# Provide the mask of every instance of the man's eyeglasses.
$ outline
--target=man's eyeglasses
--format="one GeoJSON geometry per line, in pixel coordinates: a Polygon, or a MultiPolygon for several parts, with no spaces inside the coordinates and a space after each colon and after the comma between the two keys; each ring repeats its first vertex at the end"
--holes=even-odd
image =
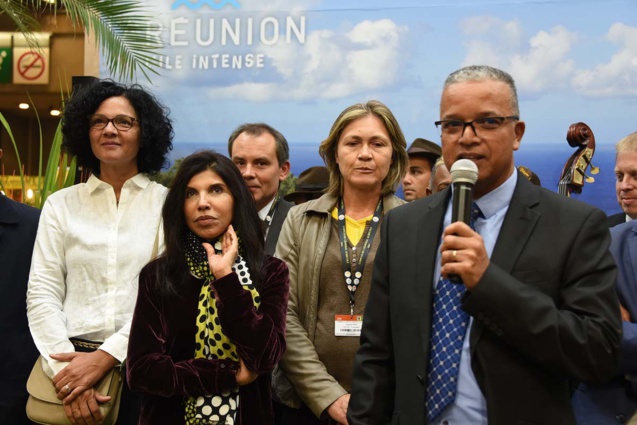
{"type": "Polygon", "coordinates": [[[499,128],[508,120],[519,120],[519,116],[507,116],[505,117],[485,117],[466,122],[458,120],[447,120],[437,121],[434,123],[441,136],[460,137],[464,132],[466,127],[470,126],[475,134],[478,135],[477,129],[487,132],[495,130],[499,128]]]}
{"type": "Polygon", "coordinates": [[[127,131],[131,129],[134,125],[135,121],[140,122],[140,120],[126,115],[118,115],[111,119],[101,114],[94,114],[89,116],[89,124],[91,129],[97,130],[101,130],[105,128],[111,121],[115,128],[120,131],[127,131]]]}

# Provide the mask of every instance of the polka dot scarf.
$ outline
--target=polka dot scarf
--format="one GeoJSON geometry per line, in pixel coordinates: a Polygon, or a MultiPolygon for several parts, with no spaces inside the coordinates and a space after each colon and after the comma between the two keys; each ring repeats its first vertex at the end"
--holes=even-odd
{"type": "MultiPolygon", "coordinates": [[[[210,283],[215,279],[210,270],[206,252],[202,245],[205,241],[188,230],[186,237],[186,258],[191,274],[203,281],[198,304],[197,329],[194,358],[221,359],[231,359],[238,362],[239,357],[235,346],[223,332],[217,313],[216,301],[210,283]]],[[[190,397],[185,400],[185,420],[187,425],[216,424],[232,425],[236,423],[239,401],[239,387],[207,396],[190,397]]],[[[241,284],[246,290],[250,291],[256,307],[260,304],[259,295],[251,281],[249,272],[246,264],[242,257],[238,255],[232,268],[237,274],[241,284]]],[[[217,253],[221,252],[221,242],[217,241],[212,244],[217,253]]]]}

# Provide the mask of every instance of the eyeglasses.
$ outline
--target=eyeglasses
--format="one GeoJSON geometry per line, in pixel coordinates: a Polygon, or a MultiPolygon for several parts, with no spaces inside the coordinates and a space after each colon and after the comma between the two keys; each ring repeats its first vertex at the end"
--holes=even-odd
{"type": "Polygon", "coordinates": [[[485,117],[466,122],[459,120],[447,120],[437,121],[434,123],[441,136],[454,137],[462,137],[467,126],[470,126],[475,134],[478,135],[477,128],[481,131],[487,132],[495,130],[501,127],[506,120],[519,120],[519,116],[508,116],[504,117],[485,117]]]}
{"type": "Polygon", "coordinates": [[[115,128],[120,131],[127,131],[131,129],[134,125],[135,121],[140,122],[140,120],[126,115],[118,115],[110,119],[105,116],[101,114],[94,114],[89,116],[89,124],[91,129],[97,130],[101,130],[107,127],[108,124],[112,122],[115,128]]]}

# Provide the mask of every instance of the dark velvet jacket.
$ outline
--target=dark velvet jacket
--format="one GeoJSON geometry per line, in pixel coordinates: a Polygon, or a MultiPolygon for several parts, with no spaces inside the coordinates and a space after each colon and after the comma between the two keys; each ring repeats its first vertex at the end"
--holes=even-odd
{"type": "MultiPolygon", "coordinates": [[[[240,364],[231,360],[194,359],[196,326],[201,281],[191,276],[186,284],[181,287],[179,296],[163,297],[156,292],[157,268],[151,263],[140,272],[139,291],[130,333],[127,361],[128,384],[132,390],[143,394],[139,424],[165,424],[176,425],[184,423],[184,399],[190,396],[208,395],[237,387],[235,376],[240,364]]],[[[259,292],[261,300],[259,310],[255,308],[250,292],[243,289],[235,272],[212,282],[219,318],[224,332],[235,345],[248,369],[258,373],[259,377],[251,384],[240,387],[239,413],[236,424],[274,424],[271,401],[271,372],[285,351],[285,329],[289,282],[287,265],[280,260],[268,256],[265,260],[263,278],[259,292]]]]}

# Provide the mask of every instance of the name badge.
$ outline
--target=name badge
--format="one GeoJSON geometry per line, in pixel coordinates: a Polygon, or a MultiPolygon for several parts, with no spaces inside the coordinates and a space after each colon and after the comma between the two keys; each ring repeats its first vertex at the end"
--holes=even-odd
{"type": "Polygon", "coordinates": [[[335,315],[335,336],[345,336],[360,337],[362,328],[363,320],[363,315],[335,315]]]}

